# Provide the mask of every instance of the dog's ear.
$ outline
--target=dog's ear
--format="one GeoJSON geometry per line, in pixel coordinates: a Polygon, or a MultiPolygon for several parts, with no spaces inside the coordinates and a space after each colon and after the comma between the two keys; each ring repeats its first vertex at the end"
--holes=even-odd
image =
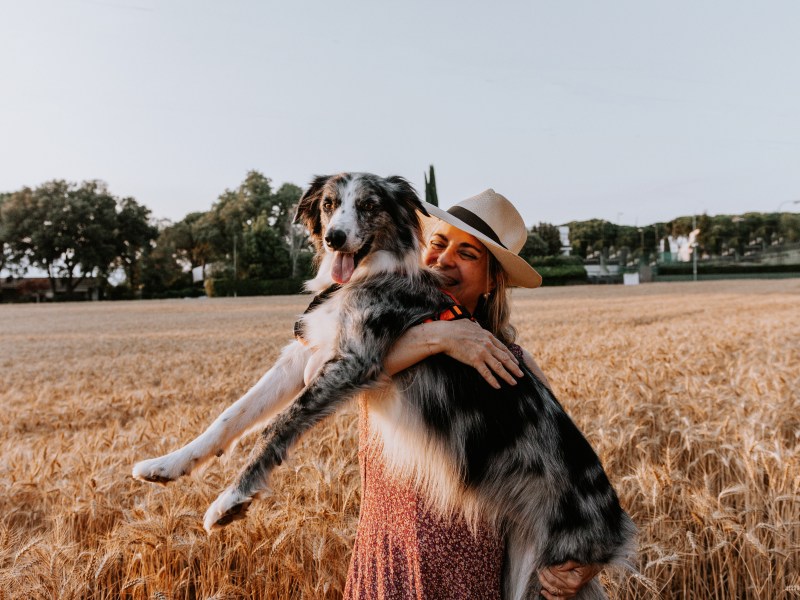
{"type": "Polygon", "coordinates": [[[396,196],[412,214],[417,210],[426,216],[430,216],[422,204],[416,191],[412,185],[405,178],[398,176],[389,176],[385,180],[393,185],[396,196]]]}
{"type": "Polygon", "coordinates": [[[296,224],[303,223],[313,236],[321,236],[321,223],[319,211],[319,203],[321,199],[321,192],[331,176],[316,176],[312,181],[309,187],[299,201],[293,222],[296,224]]]}

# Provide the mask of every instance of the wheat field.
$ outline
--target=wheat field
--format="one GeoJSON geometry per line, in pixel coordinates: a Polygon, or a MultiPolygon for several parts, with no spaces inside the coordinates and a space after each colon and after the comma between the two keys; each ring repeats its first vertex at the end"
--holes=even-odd
{"type": "MultiPolygon", "coordinates": [[[[289,337],[293,321],[309,301],[307,297],[261,298],[0,306],[0,408],[0,599],[36,598],[231,599],[340,598],[358,516],[359,490],[354,407],[346,409],[309,435],[273,477],[270,496],[252,506],[247,518],[207,537],[200,522],[206,508],[246,459],[253,437],[204,472],[162,488],[130,478],[133,462],[170,451],[190,440],[262,375],[289,337]]],[[[513,300],[520,341],[537,359],[564,405],[597,449],[625,506],[640,529],[638,573],[602,575],[612,598],[771,599],[800,597],[800,279],[789,280],[652,284],[635,287],[591,286],[515,291],[513,300]]]]}

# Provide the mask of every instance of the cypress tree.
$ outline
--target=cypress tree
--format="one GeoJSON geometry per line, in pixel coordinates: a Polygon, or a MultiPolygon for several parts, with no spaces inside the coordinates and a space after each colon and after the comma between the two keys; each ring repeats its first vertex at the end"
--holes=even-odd
{"type": "Polygon", "coordinates": [[[430,165],[429,170],[429,175],[425,174],[425,201],[438,207],[438,197],[436,189],[435,174],[433,165],[430,165]]]}

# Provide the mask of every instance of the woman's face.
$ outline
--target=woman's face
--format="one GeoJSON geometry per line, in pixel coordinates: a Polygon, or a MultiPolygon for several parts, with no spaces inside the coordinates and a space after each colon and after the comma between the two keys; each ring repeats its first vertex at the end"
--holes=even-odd
{"type": "Polygon", "coordinates": [[[445,275],[445,289],[456,297],[461,304],[471,312],[475,310],[479,297],[491,289],[488,274],[488,250],[477,238],[444,222],[440,222],[435,228],[427,243],[423,255],[424,264],[434,268],[445,275]]]}

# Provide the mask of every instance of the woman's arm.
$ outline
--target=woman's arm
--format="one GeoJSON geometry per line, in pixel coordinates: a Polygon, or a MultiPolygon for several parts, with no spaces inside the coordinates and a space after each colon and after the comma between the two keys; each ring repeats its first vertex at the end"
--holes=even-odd
{"type": "Polygon", "coordinates": [[[495,389],[500,387],[496,376],[513,385],[517,384],[514,376],[520,377],[523,373],[519,368],[517,360],[508,348],[487,331],[475,322],[465,319],[453,321],[437,321],[426,323],[413,327],[397,340],[384,361],[384,369],[389,375],[393,375],[434,354],[443,353],[461,362],[474,367],[495,389]]]}
{"type": "MultiPolygon", "coordinates": [[[[436,321],[422,324],[412,327],[397,340],[390,350],[384,362],[384,371],[391,376],[435,354],[443,353],[463,363],[473,367],[494,387],[499,389],[500,385],[495,377],[499,377],[511,385],[517,384],[514,376],[519,377],[523,375],[516,358],[510,350],[490,333],[475,322],[465,319],[452,321],[436,321]]],[[[306,385],[312,380],[323,365],[326,357],[321,352],[316,352],[308,360],[304,374],[304,381],[306,385]]]]}
{"type": "MultiPolygon", "coordinates": [[[[391,376],[435,354],[443,353],[463,363],[473,367],[495,388],[500,388],[497,377],[512,385],[516,384],[515,378],[523,375],[516,358],[510,350],[490,333],[475,322],[464,319],[452,321],[436,321],[419,325],[411,328],[397,340],[384,361],[384,370],[391,376]]],[[[319,353],[315,353],[309,360],[303,377],[307,385],[324,363],[324,357],[319,353]]],[[[549,383],[529,353],[523,350],[523,356],[526,364],[549,388],[549,383]]]]}

